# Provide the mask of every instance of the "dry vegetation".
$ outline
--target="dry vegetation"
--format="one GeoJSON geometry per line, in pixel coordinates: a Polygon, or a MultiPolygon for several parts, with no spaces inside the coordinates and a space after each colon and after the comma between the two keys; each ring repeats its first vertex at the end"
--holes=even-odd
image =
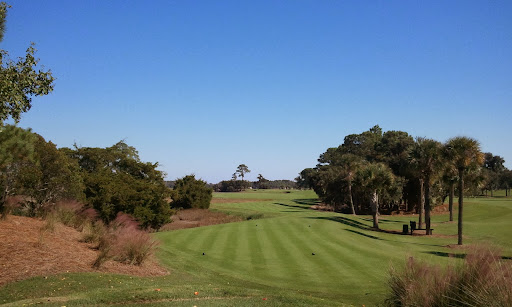
{"type": "Polygon", "coordinates": [[[240,216],[230,215],[220,212],[214,212],[207,209],[188,209],[186,210],[181,210],[171,217],[172,223],[165,225],[160,229],[164,231],[169,230],[173,230],[197,227],[241,221],[244,219],[240,216]]]}
{"type": "Polygon", "coordinates": [[[438,265],[431,265],[419,262],[410,257],[403,270],[391,269],[389,283],[391,290],[391,294],[387,302],[389,306],[423,306],[427,307],[442,306],[512,306],[512,264],[501,257],[498,251],[489,247],[471,247],[471,252],[467,255],[461,265],[444,268],[438,265]]]}
{"type": "Polygon", "coordinates": [[[97,257],[99,252],[93,244],[82,242],[83,234],[75,229],[49,220],[8,215],[6,220],[0,220],[0,267],[0,285],[13,281],[20,280],[35,276],[44,276],[67,272],[107,272],[143,276],[155,276],[169,274],[166,270],[158,265],[156,261],[152,258],[141,266],[130,265],[111,260],[107,261],[98,269],[94,269],[92,265],[97,257]]]}

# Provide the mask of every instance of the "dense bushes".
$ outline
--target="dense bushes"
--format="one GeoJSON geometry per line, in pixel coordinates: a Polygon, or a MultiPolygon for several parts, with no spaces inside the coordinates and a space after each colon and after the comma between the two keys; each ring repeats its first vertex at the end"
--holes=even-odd
{"type": "Polygon", "coordinates": [[[212,198],[212,189],[208,187],[206,183],[202,180],[197,180],[194,175],[189,175],[177,180],[176,180],[174,188],[171,194],[173,202],[171,204],[173,208],[182,208],[186,209],[193,208],[208,209],[212,198]]]}
{"type": "Polygon", "coordinates": [[[74,158],[78,163],[84,180],[86,203],[97,211],[104,222],[109,223],[114,220],[119,212],[123,212],[132,215],[140,224],[144,228],[152,228],[157,229],[168,222],[172,212],[166,199],[171,191],[165,185],[162,173],[156,169],[159,164],[140,161],[138,154],[134,147],[129,146],[123,142],[119,142],[111,147],[105,148],[85,148],[65,149],[69,156],[74,158]]]}
{"type": "Polygon", "coordinates": [[[392,268],[390,272],[389,284],[391,292],[386,302],[388,306],[422,306],[426,307],[443,306],[512,306],[512,264],[503,261],[497,251],[484,247],[479,247],[465,257],[464,261],[458,266],[450,266],[444,269],[440,267],[419,262],[411,257],[407,262],[404,270],[400,271],[392,268]]]}

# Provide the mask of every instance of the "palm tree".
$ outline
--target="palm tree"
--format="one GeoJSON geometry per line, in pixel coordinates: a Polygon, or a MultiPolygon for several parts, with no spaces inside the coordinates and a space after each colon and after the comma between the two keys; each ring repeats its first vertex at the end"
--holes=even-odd
{"type": "MultiPolygon", "coordinates": [[[[409,154],[410,161],[417,171],[420,182],[420,196],[422,193],[424,188],[425,214],[426,234],[431,236],[431,220],[430,216],[431,206],[431,195],[430,190],[433,178],[437,173],[442,160],[441,149],[441,143],[431,139],[423,138],[417,138],[416,141],[409,154]]],[[[420,217],[421,215],[421,206],[420,208],[420,217]]],[[[421,218],[419,227],[421,227],[421,218]]]]}
{"type": "Polygon", "coordinates": [[[451,163],[457,168],[459,180],[459,187],[458,185],[459,194],[458,205],[459,203],[458,222],[458,245],[462,245],[463,241],[462,235],[463,227],[463,204],[464,182],[464,175],[471,167],[478,167],[482,165],[484,160],[484,156],[480,149],[480,145],[477,140],[467,137],[456,137],[447,141],[445,148],[446,156],[451,163]]]}
{"type": "Polygon", "coordinates": [[[371,193],[370,204],[372,212],[373,222],[373,227],[377,229],[379,228],[378,223],[379,201],[379,193],[381,193],[387,188],[393,185],[394,181],[394,176],[391,169],[386,165],[382,163],[370,163],[360,168],[357,172],[358,181],[361,183],[362,187],[366,188],[371,193]]]}
{"type": "MultiPolygon", "coordinates": [[[[446,185],[448,186],[449,194],[449,221],[453,221],[453,204],[455,185],[457,183],[458,177],[458,172],[456,168],[453,164],[448,161],[445,160],[445,163],[442,178],[442,182],[446,185]]],[[[446,156],[446,145],[443,150],[443,156],[447,157],[446,156]]]]}
{"type": "Polygon", "coordinates": [[[342,168],[346,175],[345,180],[347,180],[349,201],[353,216],[356,215],[355,209],[353,201],[352,190],[352,183],[357,170],[361,166],[362,162],[360,157],[353,154],[344,154],[340,160],[340,164],[342,168]]]}

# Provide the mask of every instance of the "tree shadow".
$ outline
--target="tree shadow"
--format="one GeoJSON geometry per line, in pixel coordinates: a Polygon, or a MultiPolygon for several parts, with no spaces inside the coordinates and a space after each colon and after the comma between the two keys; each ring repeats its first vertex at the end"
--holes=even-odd
{"type": "Polygon", "coordinates": [[[313,219],[328,220],[344,224],[353,227],[365,230],[371,230],[373,229],[369,226],[365,224],[345,217],[339,216],[333,216],[329,217],[308,217],[306,218],[313,219]]]}
{"type": "Polygon", "coordinates": [[[349,229],[345,229],[345,230],[362,236],[373,239],[378,240],[382,240],[384,239],[375,236],[363,233],[359,231],[349,229]]]}
{"type": "Polygon", "coordinates": [[[297,204],[310,206],[315,205],[321,202],[317,199],[313,198],[311,199],[292,199],[294,200],[291,200],[297,204]]]}
{"type": "Polygon", "coordinates": [[[308,207],[303,205],[293,205],[281,203],[275,203],[273,204],[278,205],[291,208],[297,208],[305,210],[309,208],[308,207]]]}
{"type": "MultiPolygon", "coordinates": [[[[466,253],[451,253],[435,251],[426,251],[422,253],[424,253],[442,257],[455,258],[461,259],[465,259],[467,255],[466,253]]],[[[501,256],[500,258],[503,260],[512,260],[512,257],[508,256],[501,256]]]]}
{"type": "Polygon", "coordinates": [[[466,258],[466,254],[450,253],[435,251],[426,251],[422,253],[443,257],[454,258],[462,259],[466,258]]]}

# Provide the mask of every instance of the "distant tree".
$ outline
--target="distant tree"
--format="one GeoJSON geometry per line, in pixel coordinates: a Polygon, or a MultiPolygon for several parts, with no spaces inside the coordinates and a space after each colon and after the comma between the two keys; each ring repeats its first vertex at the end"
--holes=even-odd
{"type": "Polygon", "coordinates": [[[493,191],[500,187],[500,176],[506,169],[504,165],[505,161],[502,157],[493,154],[488,152],[484,154],[484,161],[483,166],[485,179],[485,183],[486,195],[489,189],[493,197],[493,191]]]}
{"type": "MultiPolygon", "coordinates": [[[[424,189],[425,209],[426,235],[431,235],[431,220],[430,216],[431,208],[431,186],[433,183],[434,176],[438,174],[442,165],[441,143],[431,139],[421,138],[417,138],[415,145],[412,146],[410,153],[410,160],[417,170],[420,180],[420,187],[424,189]]],[[[420,225],[421,227],[421,220],[420,225]]]]}
{"type": "Polygon", "coordinates": [[[259,189],[268,189],[270,187],[269,183],[270,181],[268,179],[264,178],[262,174],[259,174],[257,178],[259,180],[256,183],[256,187],[259,189]]]}
{"type": "Polygon", "coordinates": [[[188,175],[176,181],[175,186],[171,194],[173,201],[171,204],[173,208],[182,208],[186,209],[193,208],[208,209],[212,198],[212,189],[208,187],[205,181],[196,179],[194,175],[188,175]]]}
{"type": "Polygon", "coordinates": [[[240,164],[237,168],[235,174],[236,174],[243,179],[241,180],[244,181],[244,178],[245,174],[251,172],[245,164],[240,164]]]}
{"type": "Polygon", "coordinates": [[[313,168],[306,168],[300,172],[298,177],[295,178],[297,185],[300,189],[307,189],[314,188],[314,177],[317,172],[317,169],[313,168]]]}
{"type": "MultiPolygon", "coordinates": [[[[26,51],[25,58],[19,58],[16,62],[8,59],[8,52],[0,49],[0,124],[10,117],[16,122],[20,121],[21,113],[28,111],[31,107],[32,97],[37,96],[46,95],[52,91],[54,87],[54,78],[50,70],[44,71],[36,68],[39,61],[35,56],[36,50],[33,43],[26,51]]],[[[5,20],[9,6],[4,2],[0,2],[0,41],[2,41],[5,29],[5,20]]]]}
{"type": "Polygon", "coordinates": [[[506,169],[501,173],[500,178],[500,184],[501,188],[505,189],[506,195],[506,196],[510,196],[510,189],[512,186],[512,171],[507,169],[506,169]]]}
{"type": "Polygon", "coordinates": [[[481,151],[479,142],[477,140],[467,137],[456,137],[449,140],[445,145],[446,147],[445,152],[447,160],[451,162],[458,170],[459,184],[458,191],[459,189],[458,228],[458,245],[463,245],[463,240],[462,236],[463,228],[463,208],[464,186],[464,174],[473,167],[479,167],[484,161],[484,156],[481,151]]]}
{"type": "Polygon", "coordinates": [[[357,180],[363,188],[370,193],[370,204],[373,220],[373,227],[377,229],[379,228],[378,220],[379,208],[379,194],[384,193],[386,189],[393,185],[395,178],[390,168],[386,165],[382,163],[370,163],[360,168],[357,172],[357,180]]]}

